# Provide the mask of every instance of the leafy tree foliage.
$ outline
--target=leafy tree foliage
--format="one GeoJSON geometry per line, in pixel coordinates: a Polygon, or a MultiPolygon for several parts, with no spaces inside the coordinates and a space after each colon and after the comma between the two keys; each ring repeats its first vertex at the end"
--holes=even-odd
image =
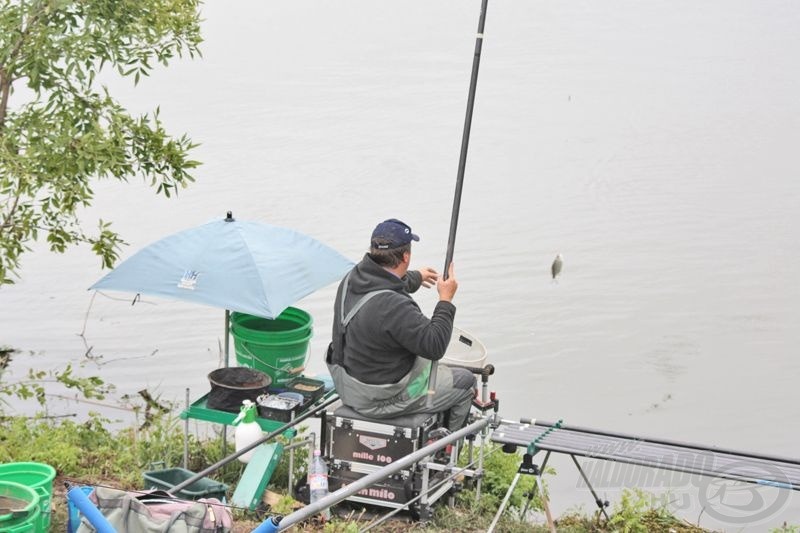
{"type": "Polygon", "coordinates": [[[63,252],[70,244],[89,243],[106,268],[114,265],[122,240],[102,219],[97,232],[85,233],[79,219],[79,209],[92,204],[92,181],[109,178],[124,181],[138,176],[167,197],[194,180],[189,172],[199,164],[188,156],[194,145],[187,136],[171,137],[164,129],[157,111],[134,117],[96,80],[101,70],[114,71],[136,83],[158,63],[165,65],[176,56],[199,54],[200,35],[199,0],[0,0],[0,287],[18,277],[19,258],[38,238],[45,238],[52,251],[63,252]]]}

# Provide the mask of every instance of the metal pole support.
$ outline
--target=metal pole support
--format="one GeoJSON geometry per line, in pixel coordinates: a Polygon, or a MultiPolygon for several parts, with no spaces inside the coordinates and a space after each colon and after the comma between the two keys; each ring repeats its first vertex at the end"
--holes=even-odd
{"type": "MultiPolygon", "coordinates": [[[[183,468],[188,470],[188,465],[189,445],[188,441],[189,425],[189,420],[188,415],[184,422],[184,437],[183,460],[183,468]]],[[[190,407],[190,389],[187,387],[185,391],[185,402],[186,410],[188,411],[190,407]]]]}
{"type": "Polygon", "coordinates": [[[570,454],[570,456],[595,500],[595,502],[599,509],[608,521],[609,517],[605,508],[609,505],[609,502],[600,499],[590,483],[588,478],[584,472],[580,464],[574,455],[570,454]]]}
{"type": "Polygon", "coordinates": [[[517,473],[513,479],[511,484],[508,489],[501,504],[488,529],[487,528],[487,533],[492,533],[500,519],[511,496],[521,476],[521,472],[517,472],[517,473]]]}

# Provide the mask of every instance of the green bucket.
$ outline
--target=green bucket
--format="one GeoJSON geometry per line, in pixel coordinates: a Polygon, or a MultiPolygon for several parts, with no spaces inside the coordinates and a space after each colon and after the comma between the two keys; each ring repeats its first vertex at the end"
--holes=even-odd
{"type": "Polygon", "coordinates": [[[53,481],[56,475],[55,469],[51,466],[46,464],[33,462],[21,462],[0,464],[0,482],[10,482],[19,484],[34,490],[38,496],[39,510],[35,531],[45,532],[49,531],[51,515],[51,503],[53,487],[53,481]]]}
{"type": "Polygon", "coordinates": [[[0,480],[0,531],[7,533],[45,533],[48,529],[42,529],[40,517],[41,513],[40,497],[36,490],[22,484],[10,481],[0,480]]]}
{"type": "Polygon", "coordinates": [[[269,375],[272,379],[272,386],[281,387],[302,373],[305,367],[309,342],[313,334],[313,320],[308,313],[300,309],[289,307],[275,319],[268,319],[242,313],[234,312],[231,318],[231,330],[234,340],[235,351],[238,364],[259,370],[269,375]]]}

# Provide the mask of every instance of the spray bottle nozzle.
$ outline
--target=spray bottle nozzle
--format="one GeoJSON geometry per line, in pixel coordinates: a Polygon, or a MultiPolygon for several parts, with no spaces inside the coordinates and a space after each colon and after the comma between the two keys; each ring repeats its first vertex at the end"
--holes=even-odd
{"type": "Polygon", "coordinates": [[[237,417],[233,420],[232,425],[236,425],[243,420],[248,421],[254,421],[254,416],[253,409],[255,405],[250,399],[246,399],[242,401],[242,405],[240,409],[240,412],[237,417]],[[251,413],[253,413],[250,417],[246,416],[251,413]],[[252,420],[247,420],[248,417],[252,420]]]}
{"type": "Polygon", "coordinates": [[[249,400],[242,400],[242,406],[239,411],[239,416],[233,419],[232,423],[234,426],[240,422],[246,422],[244,423],[252,422],[256,422],[256,404],[249,400]]]}

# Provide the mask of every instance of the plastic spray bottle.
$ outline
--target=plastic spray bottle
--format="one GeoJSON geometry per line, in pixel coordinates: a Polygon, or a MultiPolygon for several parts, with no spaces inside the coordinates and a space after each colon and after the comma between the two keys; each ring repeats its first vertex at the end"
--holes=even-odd
{"type": "MultiPolygon", "coordinates": [[[[313,458],[309,467],[308,477],[308,481],[310,492],[310,502],[313,503],[323,498],[329,494],[328,485],[328,468],[322,457],[319,449],[315,449],[313,458]]],[[[322,519],[326,521],[330,519],[330,510],[327,508],[321,512],[322,519]]]]}
{"type": "MultiPolygon", "coordinates": [[[[233,422],[236,426],[235,435],[235,448],[238,451],[262,438],[263,434],[260,426],[256,421],[256,406],[252,401],[245,399],[242,403],[239,414],[233,422]]],[[[238,460],[247,464],[255,452],[255,448],[238,457],[238,460]]]]}

